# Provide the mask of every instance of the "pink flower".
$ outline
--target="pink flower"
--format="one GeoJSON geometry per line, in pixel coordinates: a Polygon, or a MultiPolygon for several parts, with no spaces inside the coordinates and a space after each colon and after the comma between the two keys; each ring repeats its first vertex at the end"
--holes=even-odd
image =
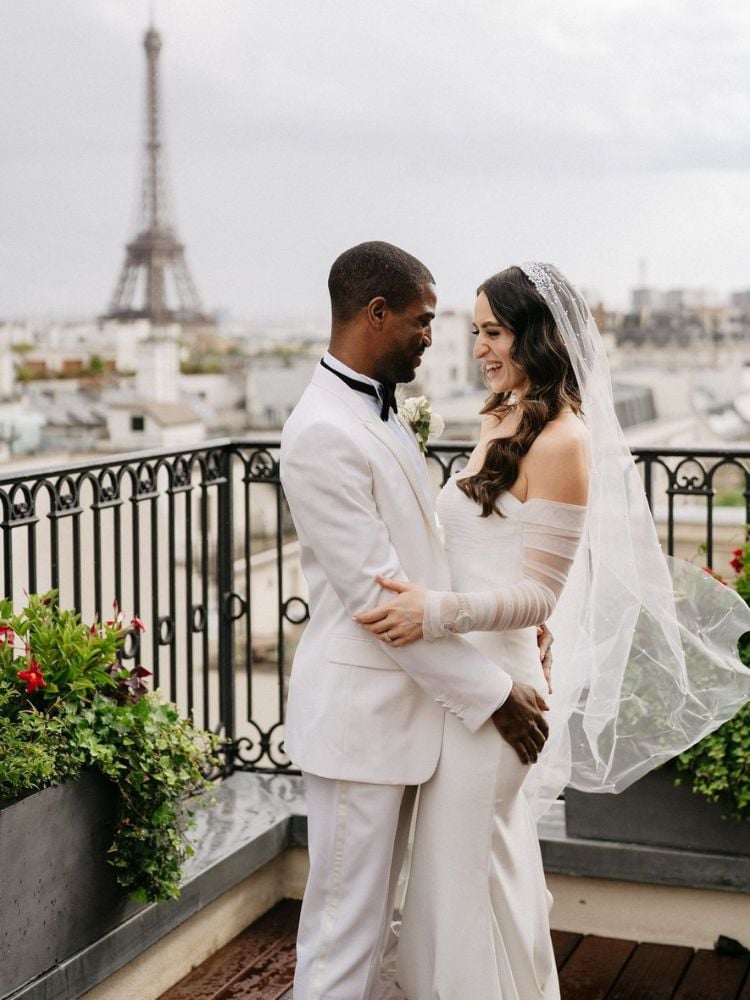
{"type": "Polygon", "coordinates": [[[131,622],[131,627],[135,629],[136,631],[141,632],[145,631],[145,625],[143,621],[139,617],[135,616],[131,622]]]}
{"type": "Polygon", "coordinates": [[[737,548],[731,551],[733,558],[730,560],[729,565],[736,573],[741,573],[744,567],[743,549],[737,548]]]}
{"type": "Polygon", "coordinates": [[[39,688],[45,687],[46,685],[42,672],[37,662],[33,659],[29,661],[29,666],[27,670],[21,670],[17,672],[17,677],[21,680],[26,681],[26,689],[27,693],[32,694],[39,688]]]}
{"type": "Polygon", "coordinates": [[[13,628],[8,625],[0,625],[0,644],[12,645],[15,640],[15,634],[13,628]]]}
{"type": "Polygon", "coordinates": [[[114,618],[106,621],[105,625],[112,627],[120,627],[124,618],[124,614],[121,610],[117,598],[114,598],[112,606],[114,614],[114,618]]]}

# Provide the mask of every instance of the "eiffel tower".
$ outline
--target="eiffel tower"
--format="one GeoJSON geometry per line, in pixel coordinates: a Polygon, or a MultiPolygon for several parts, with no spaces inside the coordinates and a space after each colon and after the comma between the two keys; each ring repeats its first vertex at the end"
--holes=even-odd
{"type": "Polygon", "coordinates": [[[171,217],[161,134],[161,110],[158,61],[162,43],[161,36],[152,23],[144,37],[146,60],[146,93],[145,156],[142,182],[140,230],[134,239],[126,245],[126,257],[105,318],[127,321],[144,318],[155,324],[178,322],[184,325],[213,325],[213,320],[204,313],[185,259],[185,247],[178,239],[171,217]]]}

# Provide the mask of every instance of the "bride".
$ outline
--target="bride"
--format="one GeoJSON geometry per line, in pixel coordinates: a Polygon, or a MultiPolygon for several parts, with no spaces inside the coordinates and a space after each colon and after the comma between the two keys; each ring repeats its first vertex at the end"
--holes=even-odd
{"type": "Polygon", "coordinates": [[[545,682],[536,647],[536,626],[549,618],[557,642],[555,691],[549,693],[550,737],[538,763],[511,748],[489,722],[473,736],[448,714],[440,761],[433,778],[421,787],[398,950],[398,981],[408,1000],[549,1000],[560,996],[548,923],[550,896],[546,890],[535,821],[567,783],[586,790],[619,791],[732,716],[750,695],[750,674],[737,659],[737,639],[750,628],[750,612],[738,596],[695,567],[663,557],[638,474],[615,417],[605,353],[591,313],[579,292],[551,265],[531,264],[508,268],[480,285],[474,310],[475,353],[491,393],[483,409],[479,440],[464,469],[449,480],[437,501],[455,592],[434,592],[407,582],[379,580],[397,596],[355,618],[381,640],[396,646],[460,631],[518,680],[542,692],[545,682]]]}

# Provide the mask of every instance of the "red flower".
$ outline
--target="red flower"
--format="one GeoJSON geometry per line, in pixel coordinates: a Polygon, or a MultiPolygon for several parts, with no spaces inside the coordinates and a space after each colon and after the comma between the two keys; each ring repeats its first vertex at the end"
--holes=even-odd
{"type": "Polygon", "coordinates": [[[730,560],[729,565],[736,573],[741,573],[744,567],[743,552],[743,548],[737,548],[732,551],[733,560],[730,560]]]}
{"type": "Polygon", "coordinates": [[[131,625],[136,631],[141,632],[145,631],[145,625],[143,621],[139,617],[135,616],[131,621],[131,625]]]}
{"type": "Polygon", "coordinates": [[[33,659],[29,661],[29,666],[27,670],[21,670],[17,672],[17,677],[21,680],[26,681],[26,689],[27,693],[32,694],[39,688],[45,687],[46,685],[42,672],[37,662],[33,659]]]}
{"type": "Polygon", "coordinates": [[[0,644],[12,645],[15,640],[15,634],[13,628],[8,625],[0,625],[0,644]]]}

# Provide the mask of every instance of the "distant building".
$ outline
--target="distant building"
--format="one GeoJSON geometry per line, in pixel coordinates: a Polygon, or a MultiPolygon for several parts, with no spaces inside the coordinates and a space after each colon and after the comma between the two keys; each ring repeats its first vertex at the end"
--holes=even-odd
{"type": "Polygon", "coordinates": [[[631,289],[631,312],[636,313],[641,313],[646,311],[658,310],[664,308],[664,294],[658,290],[648,287],[640,287],[631,289]]]}
{"type": "Polygon", "coordinates": [[[248,369],[246,379],[246,424],[252,428],[281,428],[305,389],[323,352],[319,354],[287,356],[272,355],[254,358],[248,369]]]}
{"type": "Polygon", "coordinates": [[[15,360],[14,356],[8,349],[6,345],[0,345],[0,401],[12,399],[16,392],[15,365],[15,360]]]}
{"type": "Polygon", "coordinates": [[[706,290],[694,289],[690,290],[672,290],[663,294],[663,306],[658,309],[644,309],[623,314],[607,314],[607,329],[612,334],[618,346],[628,342],[637,345],[692,347],[703,345],[717,345],[728,342],[742,342],[750,340],[750,311],[711,304],[715,299],[714,293],[706,290]]]}
{"type": "Polygon", "coordinates": [[[29,404],[27,400],[0,401],[0,461],[6,461],[11,455],[32,453],[39,450],[42,442],[42,430],[45,420],[44,416],[29,404]]]}
{"type": "Polygon", "coordinates": [[[243,432],[247,425],[245,413],[246,407],[246,371],[233,371],[228,373],[201,373],[181,374],[179,380],[179,399],[193,410],[203,421],[208,435],[212,437],[225,436],[243,432]]]}
{"type": "Polygon", "coordinates": [[[65,452],[71,454],[93,452],[110,446],[107,436],[107,409],[96,398],[92,398],[88,393],[69,391],[56,397],[55,401],[47,400],[43,410],[45,416],[40,450],[47,452],[65,452]]]}
{"type": "Polygon", "coordinates": [[[447,311],[438,314],[432,324],[432,345],[423,355],[421,365],[417,368],[415,380],[408,389],[408,394],[424,394],[435,400],[445,399],[481,385],[478,363],[473,359],[472,319],[469,313],[447,311]]]}
{"type": "Polygon", "coordinates": [[[680,289],[670,289],[664,295],[666,311],[704,310],[717,307],[719,297],[715,291],[704,288],[684,288],[680,289]]]}
{"type": "Polygon", "coordinates": [[[180,367],[178,343],[173,336],[166,335],[160,330],[154,330],[154,334],[139,345],[135,370],[135,392],[141,399],[154,402],[175,404],[179,402],[179,389],[180,367]]]}
{"type": "Polygon", "coordinates": [[[201,419],[192,408],[178,403],[159,403],[135,399],[110,405],[107,412],[108,450],[127,451],[154,448],[192,448],[205,437],[205,427],[201,419]]]}
{"type": "Polygon", "coordinates": [[[706,288],[676,288],[665,290],[661,290],[650,287],[638,287],[631,289],[631,312],[640,314],[660,312],[665,313],[677,313],[686,311],[716,308],[719,302],[717,292],[706,288]]]}
{"type": "Polygon", "coordinates": [[[613,386],[613,394],[616,414],[621,427],[626,430],[635,426],[652,422],[657,419],[657,414],[653,391],[648,386],[640,385],[624,385],[616,383],[613,386]]]}
{"type": "MultiPolygon", "coordinates": [[[[16,324],[10,333],[11,343],[24,348],[15,355],[14,365],[36,378],[53,377],[73,377],[89,369],[93,358],[97,358],[103,371],[127,372],[136,369],[140,343],[151,335],[151,325],[146,321],[137,321],[129,324],[127,337],[123,337],[122,326],[114,322],[88,321],[63,322],[54,321],[43,323],[16,324]]],[[[175,336],[180,329],[174,326],[175,336]]]]}
{"type": "Polygon", "coordinates": [[[192,407],[180,401],[180,376],[179,347],[174,335],[177,327],[162,328],[154,326],[151,335],[138,346],[134,393],[132,398],[115,399],[109,406],[107,413],[107,427],[110,446],[118,451],[157,447],[176,448],[193,446],[205,437],[205,423],[192,407]]]}

